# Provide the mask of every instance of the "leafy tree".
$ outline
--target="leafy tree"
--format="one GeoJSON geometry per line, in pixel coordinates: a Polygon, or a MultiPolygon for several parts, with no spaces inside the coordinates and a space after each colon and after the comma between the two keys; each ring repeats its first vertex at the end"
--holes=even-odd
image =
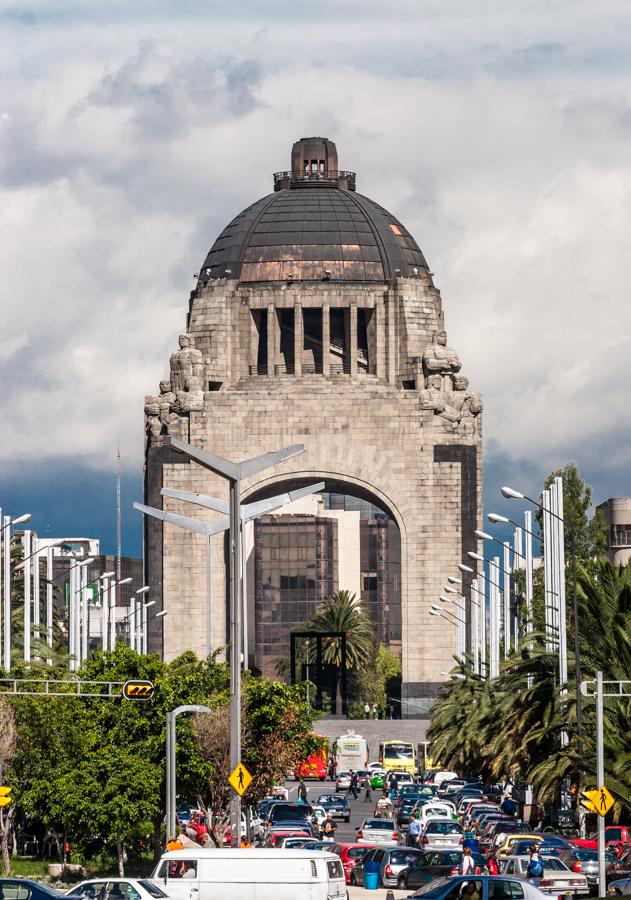
{"type": "MultiPolygon", "coordinates": [[[[3,777],[16,752],[17,734],[13,710],[9,704],[0,699],[0,785],[9,781],[3,777]]],[[[8,809],[0,807],[0,837],[3,873],[7,877],[11,872],[8,840],[15,811],[15,798],[8,809]]]]}
{"type": "MultiPolygon", "coordinates": [[[[565,548],[568,559],[571,555],[573,534],[576,542],[576,552],[577,558],[585,561],[603,553],[606,548],[607,526],[601,511],[596,510],[591,519],[588,515],[592,502],[592,488],[581,477],[576,464],[570,463],[551,473],[545,480],[544,489],[548,489],[559,475],[563,478],[563,495],[565,530],[565,548]]],[[[541,530],[543,520],[542,511],[538,510],[535,516],[541,530]]]]}
{"type": "Polygon", "coordinates": [[[388,706],[390,696],[400,697],[401,663],[397,656],[383,644],[373,645],[365,670],[353,671],[349,680],[350,695],[357,703],[357,717],[362,718],[365,714],[364,707],[367,702],[370,706],[374,704],[383,709],[388,706]]]}

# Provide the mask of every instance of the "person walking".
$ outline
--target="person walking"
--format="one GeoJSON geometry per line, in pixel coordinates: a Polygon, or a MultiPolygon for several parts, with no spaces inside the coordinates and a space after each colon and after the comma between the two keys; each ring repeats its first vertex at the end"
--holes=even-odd
{"type": "Polygon", "coordinates": [[[475,874],[475,862],[472,856],[471,849],[467,846],[463,852],[463,856],[460,869],[460,875],[471,875],[475,874]]]}
{"type": "Polygon", "coordinates": [[[371,802],[372,796],[371,779],[370,775],[365,778],[365,793],[364,802],[371,802]]]}
{"type": "Polygon", "coordinates": [[[493,849],[489,855],[487,859],[487,866],[489,875],[499,875],[500,873],[498,861],[497,856],[497,849],[493,849]]]}
{"type": "Polygon", "coordinates": [[[322,827],[323,841],[333,842],[335,839],[335,833],[337,826],[332,817],[332,813],[329,811],[322,827]]]}
{"type": "Polygon", "coordinates": [[[419,812],[415,812],[414,815],[409,824],[406,842],[408,847],[417,848],[419,845],[421,829],[420,816],[419,812]]]}
{"type": "Polygon", "coordinates": [[[536,844],[532,844],[530,847],[530,854],[526,874],[527,879],[537,888],[543,874],[544,868],[536,844]]]}
{"type": "Polygon", "coordinates": [[[392,773],[389,783],[390,789],[390,798],[393,803],[396,798],[398,790],[398,779],[396,774],[392,773]]]}
{"type": "Polygon", "coordinates": [[[355,773],[351,768],[350,773],[350,789],[353,795],[354,800],[357,800],[358,796],[359,788],[359,781],[356,771],[355,773]]]}
{"type": "Polygon", "coordinates": [[[308,795],[306,785],[301,777],[300,780],[297,793],[298,797],[298,802],[301,803],[306,804],[308,795]]]}

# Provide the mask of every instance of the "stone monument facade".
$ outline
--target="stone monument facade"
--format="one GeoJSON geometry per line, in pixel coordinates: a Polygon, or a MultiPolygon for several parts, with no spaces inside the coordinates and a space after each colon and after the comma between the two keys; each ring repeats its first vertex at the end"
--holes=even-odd
{"type": "MultiPolygon", "coordinates": [[[[222,232],[208,254],[190,298],[185,332],[170,360],[170,375],[145,402],[146,459],[145,503],[187,515],[208,518],[208,510],[160,497],[164,487],[228,497],[226,484],[170,448],[171,435],[236,460],[299,442],[306,452],[242,485],[245,502],[323,479],[328,488],[370,500],[392,516],[401,534],[402,659],[403,693],[410,715],[428,708],[451,664],[456,634],[444,619],[431,617],[428,610],[442,592],[446,579],[475,547],[482,505],[481,398],[461,373],[461,361],[446,337],[441,296],[420,250],[406,228],[385,209],[355,191],[355,174],[338,170],[336,145],[324,138],[308,138],[294,144],[291,171],[275,174],[275,191],[241,213],[222,232]]],[[[204,538],[149,518],[145,523],[146,574],[157,606],[169,614],[150,621],[150,650],[171,659],[188,649],[204,655],[206,628],[206,578],[204,538]]],[[[213,648],[227,644],[226,543],[212,539],[212,607],[210,627],[213,648]]]]}

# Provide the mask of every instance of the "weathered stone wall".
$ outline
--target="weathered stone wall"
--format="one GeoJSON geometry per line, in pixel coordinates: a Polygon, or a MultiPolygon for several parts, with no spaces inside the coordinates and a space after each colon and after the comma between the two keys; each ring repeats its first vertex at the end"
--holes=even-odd
{"type": "MultiPolygon", "coordinates": [[[[476,545],[472,532],[479,526],[481,503],[481,401],[459,374],[460,362],[439,335],[443,325],[440,295],[425,278],[400,278],[390,285],[240,285],[222,280],[193,294],[187,329],[203,359],[206,382],[221,382],[221,390],[206,391],[201,409],[181,398],[170,422],[156,421],[155,406],[148,402],[148,497],[155,506],[157,485],[227,497],[225,481],[171,453],[163,463],[170,433],[227,458],[241,459],[290,444],[304,443],[305,453],[244,483],[244,499],[277,491],[278,485],[319,480],[370,498],[393,514],[401,533],[402,571],[402,652],[404,696],[426,708],[436,692],[455,650],[455,634],[445,620],[429,616],[429,609],[443,590],[445,579],[476,545]],[[250,375],[250,366],[256,363],[251,310],[297,306],[376,308],[374,374],[250,375]]],[[[152,623],[151,642],[168,660],[188,649],[204,654],[206,622],[204,538],[154,520],[147,524],[149,584],[159,571],[159,546],[163,550],[162,603],[169,615],[152,623]]],[[[226,543],[218,536],[212,539],[212,646],[226,644],[226,543]]],[[[208,510],[166,499],[163,508],[207,519],[208,510]]]]}

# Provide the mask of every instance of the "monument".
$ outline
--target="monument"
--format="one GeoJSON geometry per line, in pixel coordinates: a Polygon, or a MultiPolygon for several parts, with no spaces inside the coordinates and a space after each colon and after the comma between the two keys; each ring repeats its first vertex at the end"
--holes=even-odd
{"type": "MultiPolygon", "coordinates": [[[[356,173],[339,170],[335,143],[315,136],[294,143],[291,170],[274,174],[274,192],[253,203],[230,222],[211,247],[190,296],[185,332],[171,357],[169,379],[145,400],[145,503],[204,520],[209,511],[160,496],[162,487],[226,497],[226,484],[170,448],[171,435],[234,460],[291,444],[304,443],[305,453],[243,484],[244,503],[322,480],[326,490],[359,498],[379,508],[396,524],[400,538],[400,633],[394,647],[402,662],[404,713],[416,714],[429,707],[452,663],[456,635],[447,622],[427,615],[450,573],[475,549],[482,500],[481,397],[470,389],[457,354],[448,344],[441,297],[421,251],[405,226],[384,208],[356,191],[356,173]]],[[[148,517],[145,522],[146,577],[157,607],[169,615],[151,620],[148,649],[170,659],[189,649],[204,654],[206,578],[204,538],[148,517]]],[[[212,646],[227,644],[226,545],[217,537],[212,546],[212,646]]],[[[249,615],[249,663],[256,665],[258,635],[283,623],[263,620],[265,609],[251,601],[249,615]]]]}

